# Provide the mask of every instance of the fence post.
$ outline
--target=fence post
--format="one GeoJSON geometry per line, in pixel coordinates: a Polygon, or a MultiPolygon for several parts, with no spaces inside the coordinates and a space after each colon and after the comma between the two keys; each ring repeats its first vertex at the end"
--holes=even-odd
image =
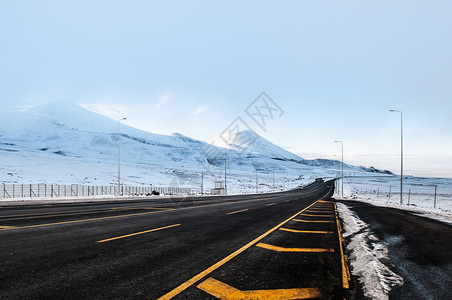
{"type": "Polygon", "coordinates": [[[410,205],[410,201],[411,191],[409,188],[408,199],[408,207],[410,205]]]}

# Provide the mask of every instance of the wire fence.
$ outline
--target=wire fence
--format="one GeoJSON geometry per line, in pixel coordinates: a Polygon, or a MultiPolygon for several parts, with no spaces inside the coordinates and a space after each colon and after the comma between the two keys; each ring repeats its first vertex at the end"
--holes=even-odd
{"type": "MultiPolygon", "coordinates": [[[[406,186],[402,195],[402,204],[416,206],[439,208],[443,206],[443,208],[452,206],[452,194],[450,190],[446,191],[441,191],[439,187],[422,185],[423,186],[406,186]]],[[[361,188],[357,188],[353,189],[352,193],[361,197],[369,197],[376,200],[391,203],[400,203],[400,186],[391,185],[385,186],[379,185],[381,186],[365,186],[361,188]]]]}
{"type": "Polygon", "coordinates": [[[121,185],[120,187],[111,185],[107,186],[75,185],[39,184],[2,184],[0,195],[0,199],[29,198],[55,198],[78,197],[114,196],[148,196],[153,194],[172,195],[192,195],[200,193],[200,189],[195,188],[173,187],[134,186],[121,185]]]}

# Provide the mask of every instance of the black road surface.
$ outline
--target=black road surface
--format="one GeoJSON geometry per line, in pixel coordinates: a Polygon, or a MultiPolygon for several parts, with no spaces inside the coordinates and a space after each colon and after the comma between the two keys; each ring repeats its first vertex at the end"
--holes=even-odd
{"type": "Polygon", "coordinates": [[[217,299],[237,299],[263,297],[270,299],[343,299],[348,279],[343,257],[334,202],[328,200],[333,190],[333,182],[319,180],[303,189],[271,194],[212,197],[144,199],[129,201],[116,200],[107,202],[24,206],[7,206],[0,208],[0,299],[217,299]]]}
{"type": "MultiPolygon", "coordinates": [[[[375,236],[388,247],[390,269],[404,278],[404,285],[394,287],[389,294],[389,299],[452,299],[452,226],[442,222],[419,216],[414,213],[393,208],[377,207],[366,203],[355,201],[340,201],[348,206],[363,221],[367,223],[375,236]]],[[[353,278],[357,287],[356,278],[353,278]]]]}

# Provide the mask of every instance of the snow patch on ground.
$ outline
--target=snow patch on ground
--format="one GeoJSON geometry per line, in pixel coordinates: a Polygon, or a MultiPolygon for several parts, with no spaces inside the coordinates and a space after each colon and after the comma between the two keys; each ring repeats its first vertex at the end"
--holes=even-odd
{"type": "Polygon", "coordinates": [[[373,205],[385,207],[395,208],[408,211],[414,214],[447,223],[452,225],[452,179],[448,178],[430,178],[414,177],[408,176],[404,178],[404,187],[403,204],[400,204],[400,196],[399,191],[400,177],[396,176],[375,177],[365,176],[348,177],[344,181],[344,199],[366,202],[373,205]],[[437,187],[436,204],[435,201],[435,184],[437,187]]]}
{"type": "Polygon", "coordinates": [[[392,287],[403,284],[403,278],[395,273],[381,261],[389,261],[388,249],[370,230],[367,224],[363,221],[345,205],[341,203],[337,203],[337,207],[339,215],[343,222],[344,226],[344,236],[348,241],[347,248],[351,253],[349,257],[352,274],[358,277],[359,282],[363,285],[363,289],[364,295],[370,299],[389,299],[388,295],[392,287]]]}

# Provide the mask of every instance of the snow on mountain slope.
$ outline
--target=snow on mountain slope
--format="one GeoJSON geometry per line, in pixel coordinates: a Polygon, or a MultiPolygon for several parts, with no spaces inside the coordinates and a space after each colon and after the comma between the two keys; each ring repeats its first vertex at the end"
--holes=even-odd
{"type": "MultiPolygon", "coordinates": [[[[231,137],[226,150],[212,145],[221,146],[217,137],[211,145],[178,133],[163,135],[146,132],[121,123],[121,164],[122,182],[126,184],[139,184],[172,185],[177,177],[177,184],[193,185],[200,186],[201,172],[205,174],[205,186],[213,185],[213,181],[218,180],[224,176],[224,163],[227,156],[229,185],[232,190],[242,191],[256,188],[254,174],[258,169],[259,187],[264,190],[293,186],[305,183],[317,177],[335,177],[331,161],[320,162],[308,161],[273,144],[251,131],[239,132],[231,137]]],[[[0,112],[0,183],[54,183],[115,184],[117,179],[117,148],[118,144],[117,121],[87,110],[75,104],[61,101],[7,112],[0,112]]],[[[358,167],[348,166],[350,170],[359,171],[358,167]]]]}
{"type": "Polygon", "coordinates": [[[301,162],[305,160],[304,159],[274,144],[263,138],[256,133],[250,130],[247,130],[239,132],[233,133],[226,137],[227,141],[225,141],[220,135],[211,140],[210,143],[218,147],[226,147],[233,150],[241,152],[245,152],[251,154],[262,155],[270,158],[279,159],[292,160],[301,162]]]}

